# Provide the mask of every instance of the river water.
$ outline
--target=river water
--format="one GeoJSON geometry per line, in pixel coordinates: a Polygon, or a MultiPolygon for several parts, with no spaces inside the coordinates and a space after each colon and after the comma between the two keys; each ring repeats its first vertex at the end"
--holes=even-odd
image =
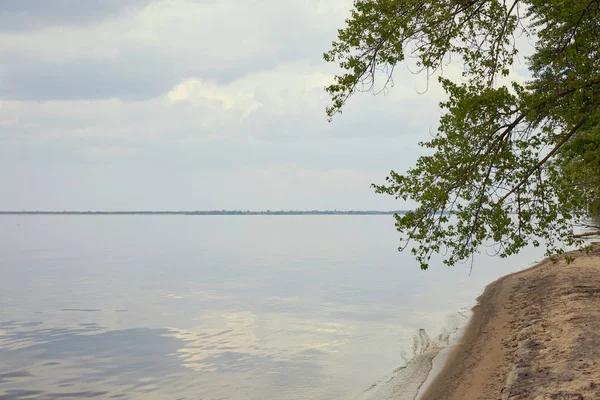
{"type": "Polygon", "coordinates": [[[432,340],[458,326],[485,285],[500,276],[525,268],[541,257],[541,251],[529,249],[508,260],[481,255],[476,258],[470,275],[470,264],[449,268],[434,260],[431,270],[421,271],[408,253],[397,252],[398,239],[391,216],[182,216],[130,216],[6,215],[0,219],[0,399],[53,399],[72,398],[256,400],[354,399],[404,365],[423,344],[423,335],[432,340]]]}

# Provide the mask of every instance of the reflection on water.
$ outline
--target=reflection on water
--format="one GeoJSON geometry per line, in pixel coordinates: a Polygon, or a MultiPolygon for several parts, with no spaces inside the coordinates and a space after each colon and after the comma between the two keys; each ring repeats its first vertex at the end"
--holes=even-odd
{"type": "Polygon", "coordinates": [[[169,376],[177,374],[181,367],[175,358],[167,356],[177,351],[180,343],[166,335],[166,331],[146,329],[136,329],[102,332],[102,327],[89,325],[74,329],[62,328],[47,328],[42,324],[25,324],[16,322],[0,323],[3,334],[0,343],[0,355],[4,369],[9,368],[13,371],[0,373],[0,382],[4,398],[16,399],[23,398],[49,398],[125,397],[132,392],[141,393],[152,392],[159,386],[161,379],[168,383],[169,376]]]}
{"type": "Polygon", "coordinates": [[[1,271],[0,298],[0,399],[49,399],[82,398],[248,400],[252,399],[352,399],[403,364],[404,356],[415,352],[412,348],[414,332],[441,332],[446,317],[471,304],[482,287],[494,278],[527,265],[536,255],[530,252],[510,261],[480,258],[471,277],[467,266],[449,269],[440,266],[423,273],[407,255],[397,253],[392,219],[388,216],[248,217],[3,216],[0,231],[1,271]]]}
{"type": "Polygon", "coordinates": [[[269,335],[276,336],[267,341],[265,336],[260,336],[260,329],[253,314],[242,313],[219,315],[224,328],[197,327],[186,329],[132,329],[108,331],[96,324],[82,324],[75,328],[50,328],[41,323],[4,322],[0,324],[0,358],[2,362],[0,377],[0,399],[63,398],[105,397],[116,398],[191,398],[229,399],[260,398],[270,393],[271,398],[302,398],[310,386],[319,385],[323,377],[322,358],[338,347],[339,325],[323,323],[316,327],[308,321],[279,320],[267,322],[269,335]],[[285,393],[296,390],[302,391],[303,395],[290,395],[285,393]],[[323,341],[323,336],[331,336],[330,342],[323,341]],[[278,329],[285,329],[285,334],[278,335],[278,329]]]}

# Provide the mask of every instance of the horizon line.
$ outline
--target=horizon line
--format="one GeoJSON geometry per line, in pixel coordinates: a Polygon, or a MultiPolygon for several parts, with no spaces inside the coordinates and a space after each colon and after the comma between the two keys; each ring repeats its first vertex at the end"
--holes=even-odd
{"type": "Polygon", "coordinates": [[[250,215],[254,214],[267,215],[304,214],[395,214],[400,213],[404,214],[408,210],[316,210],[243,210],[226,210],[181,210],[177,211],[161,210],[132,210],[128,211],[120,210],[114,210],[110,211],[102,210],[89,210],[85,211],[65,210],[60,211],[54,210],[42,210],[0,211],[0,215],[5,214],[15,215],[16,214],[66,214],[79,215],[102,214],[125,215],[142,214],[201,215],[226,215],[224,214],[237,215],[243,214],[250,215]]]}

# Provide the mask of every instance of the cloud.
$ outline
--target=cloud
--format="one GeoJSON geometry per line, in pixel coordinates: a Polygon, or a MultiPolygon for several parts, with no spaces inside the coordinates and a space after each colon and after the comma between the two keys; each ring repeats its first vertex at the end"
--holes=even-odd
{"type": "Polygon", "coordinates": [[[437,105],[439,93],[433,91],[421,96],[412,84],[396,88],[386,96],[358,95],[349,102],[347,112],[330,123],[326,122],[325,107],[330,100],[322,88],[332,79],[332,74],[321,66],[304,63],[282,64],[275,68],[246,75],[232,82],[220,84],[215,81],[193,78],[182,81],[163,94],[149,99],[129,101],[119,99],[26,101],[18,100],[7,100],[0,103],[0,132],[6,137],[19,137],[23,140],[64,140],[102,138],[123,142],[177,142],[204,143],[218,141],[223,143],[286,142],[298,143],[329,138],[404,137],[427,132],[438,117],[437,105]]]}
{"type": "MultiPolygon", "coordinates": [[[[390,198],[375,195],[368,185],[381,182],[391,168],[403,172],[424,152],[415,143],[428,139],[439,118],[438,102],[445,96],[433,78],[428,89],[424,76],[415,77],[407,67],[396,68],[395,87],[379,96],[356,94],[332,123],[326,123],[325,108],[331,100],[323,90],[337,70],[320,59],[352,5],[352,0],[218,0],[32,1],[0,1],[0,22],[16,16],[28,24],[3,26],[0,31],[0,181],[7,195],[0,198],[0,209],[283,209],[296,208],[381,209],[404,208],[390,198]]],[[[460,67],[447,66],[445,75],[460,79],[460,67]]]]}
{"type": "Polygon", "coordinates": [[[133,12],[149,2],[149,0],[87,0],[83,1],[61,0],[44,1],[34,0],[0,0],[0,31],[26,31],[46,28],[50,26],[65,25],[86,25],[120,15],[126,12],[133,12]]]}
{"type": "Polygon", "coordinates": [[[229,0],[216,1],[164,0],[151,2],[139,0],[101,2],[93,0],[89,10],[82,5],[89,2],[35,2],[46,5],[36,10],[31,0],[21,4],[10,1],[0,18],[14,19],[14,12],[23,14],[19,20],[44,21],[49,21],[42,29],[25,33],[15,29],[0,33],[0,52],[3,62],[0,66],[0,96],[6,99],[31,100],[72,99],[147,99],[163,94],[184,80],[194,78],[222,83],[228,83],[254,72],[271,69],[281,63],[302,60],[318,61],[334,34],[336,23],[341,21],[349,5],[349,1],[325,2],[262,0],[245,1],[229,0]],[[85,18],[88,13],[93,21],[85,18]]]}
{"type": "Polygon", "coordinates": [[[225,110],[236,110],[241,111],[244,116],[248,116],[264,105],[257,101],[254,92],[237,90],[230,86],[222,87],[212,82],[206,82],[196,79],[190,79],[180,84],[166,95],[168,100],[175,104],[180,103],[186,103],[196,105],[201,105],[207,101],[213,101],[219,104],[225,110]]]}

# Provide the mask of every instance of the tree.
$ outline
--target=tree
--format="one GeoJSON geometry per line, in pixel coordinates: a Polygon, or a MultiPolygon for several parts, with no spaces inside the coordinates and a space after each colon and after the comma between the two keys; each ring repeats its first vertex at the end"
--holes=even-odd
{"type": "MultiPolygon", "coordinates": [[[[577,205],[582,213],[589,216],[595,221],[600,220],[600,121],[596,118],[595,123],[590,123],[587,129],[583,128],[567,142],[563,146],[554,161],[561,173],[562,185],[571,190],[579,201],[577,205]]],[[[592,227],[598,228],[599,225],[597,221],[592,227]]],[[[591,233],[597,234],[600,232],[596,231],[591,233]]]]}
{"type": "Polygon", "coordinates": [[[428,78],[454,60],[464,66],[460,83],[441,76],[439,80],[449,99],[439,105],[444,111],[433,139],[420,145],[433,150],[433,154],[421,157],[413,168],[402,174],[391,171],[384,184],[373,186],[377,192],[416,201],[419,207],[405,215],[396,215],[396,226],[401,235],[402,249],[415,242],[411,250],[424,270],[434,252],[445,252],[447,265],[467,260],[485,244],[493,242],[499,255],[505,258],[531,243],[535,246],[545,245],[548,254],[561,253],[565,245],[581,243],[573,232],[573,223],[584,219],[591,210],[600,210],[600,135],[599,131],[600,77],[600,0],[517,0],[510,2],[495,0],[356,0],[351,15],[324,57],[326,61],[338,63],[343,71],[326,90],[332,97],[332,105],[326,109],[331,120],[354,93],[391,85],[395,67],[409,57],[428,78]],[[526,59],[531,78],[526,84],[500,82],[507,80],[518,53],[515,42],[519,35],[527,35],[535,44],[535,52],[526,59]]]}

